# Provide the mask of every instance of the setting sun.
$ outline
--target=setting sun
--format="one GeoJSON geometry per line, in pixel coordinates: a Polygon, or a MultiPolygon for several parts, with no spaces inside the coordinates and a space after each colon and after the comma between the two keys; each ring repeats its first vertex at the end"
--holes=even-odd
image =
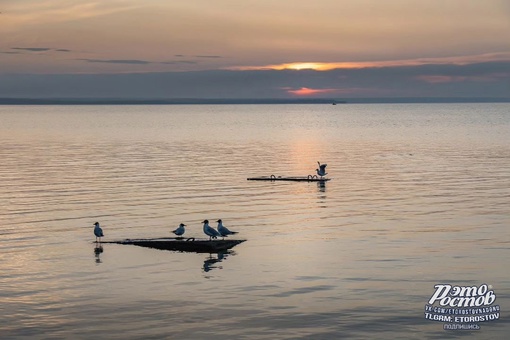
{"type": "Polygon", "coordinates": [[[510,52],[499,52],[497,53],[485,53],[481,54],[450,57],[421,58],[411,59],[383,60],[376,61],[342,62],[296,62],[256,66],[240,66],[228,67],[225,69],[246,71],[247,70],[304,70],[327,71],[337,69],[351,69],[374,68],[390,67],[411,66],[416,66],[433,64],[440,65],[465,65],[475,63],[506,61],[510,59],[510,52]]]}
{"type": "Polygon", "coordinates": [[[289,69],[298,70],[309,69],[318,70],[321,68],[321,64],[317,63],[312,63],[309,62],[305,63],[296,63],[286,64],[286,68],[289,69]]]}
{"type": "Polygon", "coordinates": [[[300,96],[310,96],[320,94],[342,93],[346,90],[340,89],[328,88],[318,89],[303,87],[302,87],[298,89],[293,89],[285,88],[286,92],[293,95],[300,96]]]}
{"type": "Polygon", "coordinates": [[[230,67],[227,69],[240,70],[262,70],[266,69],[277,70],[306,70],[325,71],[334,69],[339,68],[360,68],[365,66],[359,63],[341,62],[342,63],[334,62],[293,62],[291,63],[286,63],[269,65],[261,66],[246,66],[230,67]]]}

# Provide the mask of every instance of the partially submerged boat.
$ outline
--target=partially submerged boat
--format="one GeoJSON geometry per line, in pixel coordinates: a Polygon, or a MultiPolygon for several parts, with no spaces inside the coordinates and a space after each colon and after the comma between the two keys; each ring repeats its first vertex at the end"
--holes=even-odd
{"type": "Polygon", "coordinates": [[[213,253],[225,251],[247,240],[235,240],[231,239],[219,240],[209,240],[190,238],[153,238],[149,239],[126,239],[118,241],[101,242],[104,243],[110,243],[128,245],[132,245],[163,250],[167,250],[185,252],[208,253],[213,253]]]}
{"type": "Polygon", "coordinates": [[[309,175],[305,177],[303,176],[289,176],[291,177],[280,176],[270,175],[272,176],[267,176],[255,177],[247,178],[247,180],[266,181],[297,181],[318,182],[325,182],[330,180],[330,178],[320,177],[316,175],[309,175]]]}

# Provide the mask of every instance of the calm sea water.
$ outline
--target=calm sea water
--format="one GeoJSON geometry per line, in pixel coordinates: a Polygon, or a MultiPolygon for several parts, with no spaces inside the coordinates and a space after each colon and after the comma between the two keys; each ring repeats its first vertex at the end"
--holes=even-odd
{"type": "Polygon", "coordinates": [[[449,338],[506,339],[510,331],[510,236],[510,104],[346,105],[104,106],[0,106],[0,339],[75,339],[396,339],[449,338]],[[480,331],[444,331],[442,322],[425,320],[424,308],[438,283],[474,286],[490,284],[501,308],[500,320],[480,323],[480,331]],[[143,237],[168,237],[180,222],[188,224],[186,236],[203,237],[201,221],[220,219],[246,241],[227,254],[203,254],[171,252],[125,245],[103,244],[103,252],[96,255],[92,224],[98,220],[103,226],[106,241],[143,237]],[[314,174],[318,161],[325,163],[331,180],[324,185],[305,182],[247,182],[246,177],[274,175],[296,176],[314,174]]]}

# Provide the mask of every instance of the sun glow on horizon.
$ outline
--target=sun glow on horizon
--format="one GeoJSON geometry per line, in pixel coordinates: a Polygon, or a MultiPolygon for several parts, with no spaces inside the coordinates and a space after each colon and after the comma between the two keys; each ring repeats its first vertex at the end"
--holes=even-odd
{"type": "Polygon", "coordinates": [[[357,88],[316,88],[302,87],[297,89],[295,88],[290,88],[286,87],[281,89],[291,95],[298,96],[319,96],[328,94],[329,95],[333,94],[338,95],[342,95],[360,93],[367,91],[365,89],[357,88]]]}
{"type": "Polygon", "coordinates": [[[304,87],[299,88],[301,89],[286,89],[287,92],[294,95],[301,96],[307,96],[319,94],[332,93],[337,92],[337,90],[335,89],[315,89],[304,87]]]}
{"type": "Polygon", "coordinates": [[[307,62],[305,63],[296,63],[284,64],[287,69],[297,70],[310,69],[317,70],[321,69],[322,65],[321,63],[317,63],[307,62]]]}
{"type": "Polygon", "coordinates": [[[353,69],[368,68],[387,67],[410,66],[416,66],[434,64],[464,65],[473,63],[477,63],[497,61],[510,61],[510,52],[501,52],[499,53],[490,53],[478,55],[473,55],[453,57],[427,58],[423,58],[399,60],[373,61],[347,62],[296,62],[258,66],[241,66],[229,67],[226,69],[243,71],[254,70],[306,70],[325,71],[337,69],[353,69]]]}
{"type": "Polygon", "coordinates": [[[362,63],[348,62],[335,63],[321,62],[294,62],[288,63],[269,65],[261,66],[247,66],[231,67],[228,69],[235,70],[298,70],[307,70],[324,71],[341,68],[357,68],[368,67],[362,63]]]}

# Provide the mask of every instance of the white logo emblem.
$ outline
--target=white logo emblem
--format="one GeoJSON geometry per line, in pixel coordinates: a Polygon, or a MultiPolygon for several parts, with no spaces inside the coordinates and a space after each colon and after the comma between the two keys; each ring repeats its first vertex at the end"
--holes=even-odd
{"type": "Polygon", "coordinates": [[[434,286],[435,290],[425,306],[425,319],[435,321],[444,322],[443,328],[446,330],[476,330],[480,329],[479,323],[484,322],[498,320],[500,316],[500,309],[499,305],[493,305],[496,300],[496,296],[491,286],[484,284],[478,286],[454,286],[447,284],[438,284],[434,286]]]}

